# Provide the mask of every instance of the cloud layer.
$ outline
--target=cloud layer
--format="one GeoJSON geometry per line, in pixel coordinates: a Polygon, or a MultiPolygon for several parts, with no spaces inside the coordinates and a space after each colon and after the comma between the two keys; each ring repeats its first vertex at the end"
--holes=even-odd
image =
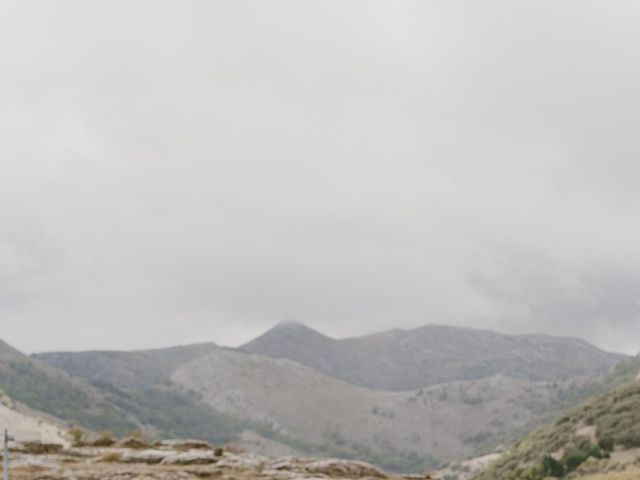
{"type": "Polygon", "coordinates": [[[640,140],[636,131],[640,121],[640,5],[636,2],[393,1],[241,2],[14,2],[0,6],[0,240],[0,336],[25,350],[148,347],[207,340],[229,345],[244,342],[282,318],[295,318],[336,337],[434,323],[578,336],[609,349],[636,353],[640,348],[640,188],[640,140]]]}

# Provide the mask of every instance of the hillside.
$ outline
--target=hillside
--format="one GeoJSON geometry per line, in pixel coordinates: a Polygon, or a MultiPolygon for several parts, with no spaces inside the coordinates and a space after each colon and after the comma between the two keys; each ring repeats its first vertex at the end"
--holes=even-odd
{"type": "Polygon", "coordinates": [[[293,361],[264,357],[209,345],[137,352],[93,352],[38,355],[38,359],[49,361],[79,376],[84,376],[129,411],[135,411],[141,424],[156,426],[160,431],[215,440],[224,432],[227,439],[261,452],[291,452],[364,458],[394,470],[418,471],[441,462],[490,451],[500,444],[509,442],[540,424],[555,403],[569,402],[585,388],[579,381],[539,382],[496,376],[476,381],[458,382],[405,392],[382,391],[350,384],[293,361]],[[511,418],[508,422],[502,418],[505,413],[511,418]]]}
{"type": "Polygon", "coordinates": [[[611,372],[614,365],[626,358],[622,355],[605,352],[581,340],[534,335],[509,336],[489,331],[445,326],[431,325],[411,330],[393,330],[365,336],[338,340],[325,336],[299,323],[285,321],[239,349],[244,351],[274,358],[287,358],[353,384],[374,388],[394,391],[411,390],[453,381],[474,380],[498,375],[535,381],[554,381],[578,377],[593,377],[611,372]]]}
{"type": "MultiPolygon", "coordinates": [[[[136,389],[119,388],[95,375],[95,371],[110,372],[108,359],[97,371],[84,358],[89,376],[85,378],[44,363],[39,358],[27,357],[0,340],[0,387],[16,404],[56,418],[68,425],[76,425],[97,431],[110,430],[117,434],[123,434],[136,430],[142,430],[153,436],[195,436],[214,442],[224,442],[237,439],[246,428],[244,422],[220,413],[198,401],[191,393],[176,388],[172,390],[162,383],[151,385],[157,379],[167,380],[170,370],[166,367],[175,357],[190,358],[186,350],[169,349],[167,359],[156,357],[158,364],[151,368],[152,363],[139,362],[137,370],[132,366],[142,358],[154,357],[158,352],[132,356],[134,360],[118,372],[126,372],[130,365],[133,369],[129,375],[116,375],[121,382],[137,385],[136,389]],[[169,373],[157,377],[165,369],[169,373]]],[[[197,346],[193,350],[209,348],[197,346]]]]}
{"type": "Polygon", "coordinates": [[[291,322],[280,324],[239,351],[208,344],[135,352],[109,352],[49,353],[37,355],[35,361],[45,362],[89,383],[134,418],[136,425],[153,433],[200,437],[213,441],[230,440],[258,452],[277,453],[291,452],[364,458],[394,470],[415,471],[447,461],[486,454],[552,420],[556,407],[572,405],[597,389],[596,375],[609,370],[622,356],[605,353],[581,341],[533,336],[511,337],[484,331],[432,326],[407,332],[399,330],[344,340],[332,339],[300,324],[291,322]],[[262,355],[248,353],[251,349],[265,351],[262,355]],[[379,377],[378,387],[366,386],[379,377]],[[287,356],[300,357],[300,361],[288,360],[287,356]],[[423,384],[427,387],[405,388],[423,384]]]}
{"type": "Polygon", "coordinates": [[[205,355],[217,348],[214,344],[198,344],[194,345],[183,346],[161,349],[127,352],[101,351],[67,352],[43,353],[34,355],[34,357],[52,366],[60,368],[73,375],[104,381],[123,388],[141,389],[160,384],[166,380],[177,367],[198,357],[205,355]]]}
{"type": "Polygon", "coordinates": [[[618,367],[606,382],[610,389],[607,393],[596,396],[573,408],[551,426],[540,430],[516,444],[512,449],[489,468],[476,477],[477,480],[538,480],[548,477],[562,477],[567,475],[572,478],[597,479],[640,478],[638,463],[640,459],[640,357],[618,367]]]}
{"type": "Polygon", "coordinates": [[[180,367],[170,378],[174,384],[196,392],[202,401],[219,411],[235,416],[244,416],[257,423],[269,426],[262,434],[304,452],[328,455],[363,458],[393,470],[418,471],[441,462],[492,451],[496,446],[509,442],[538,425],[556,405],[570,403],[573,395],[587,387],[571,382],[536,382],[499,376],[474,381],[456,382],[405,392],[391,392],[352,385],[287,359],[270,359],[255,355],[220,349],[180,367]]]}
{"type": "Polygon", "coordinates": [[[0,391],[0,433],[6,429],[10,432],[13,437],[20,441],[39,441],[45,443],[54,443],[62,445],[69,445],[63,428],[47,418],[43,418],[30,412],[18,411],[14,403],[7,395],[0,391]]]}
{"type": "Polygon", "coordinates": [[[109,428],[122,431],[136,428],[136,424],[130,413],[108,399],[106,394],[84,379],[74,377],[66,372],[24,355],[0,340],[0,389],[15,401],[23,404],[35,410],[40,411],[66,421],[97,429],[109,428]]]}

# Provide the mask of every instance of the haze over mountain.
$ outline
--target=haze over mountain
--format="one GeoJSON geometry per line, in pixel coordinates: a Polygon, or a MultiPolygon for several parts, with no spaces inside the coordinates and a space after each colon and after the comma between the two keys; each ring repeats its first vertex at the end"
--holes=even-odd
{"type": "Polygon", "coordinates": [[[605,352],[581,340],[537,335],[504,335],[489,331],[437,325],[430,325],[410,330],[397,329],[365,336],[334,340],[300,323],[287,321],[279,324],[258,338],[240,347],[241,350],[275,358],[287,358],[312,367],[329,375],[357,385],[386,390],[409,390],[452,381],[485,378],[500,374],[509,377],[538,381],[563,379],[582,376],[595,376],[608,373],[615,364],[625,357],[621,355],[605,352]]]}
{"type": "Polygon", "coordinates": [[[141,349],[213,339],[223,345],[241,345],[281,317],[300,318],[337,338],[398,327],[413,328],[425,320],[516,333],[534,332],[578,336],[602,348],[634,354],[639,351],[640,225],[636,216],[640,203],[640,138],[637,134],[640,74],[640,2],[555,1],[551,9],[534,0],[365,1],[361,2],[278,0],[278,7],[261,0],[216,1],[64,2],[2,2],[0,9],[0,123],[4,137],[0,145],[0,304],[4,338],[22,350],[141,349]]]}

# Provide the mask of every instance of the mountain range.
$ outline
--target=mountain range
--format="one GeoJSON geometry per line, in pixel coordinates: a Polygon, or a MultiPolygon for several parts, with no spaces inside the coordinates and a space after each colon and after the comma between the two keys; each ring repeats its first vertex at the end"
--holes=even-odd
{"type": "Polygon", "coordinates": [[[339,340],[332,339],[296,322],[283,322],[256,339],[239,348],[244,351],[274,358],[287,358],[353,384],[377,389],[399,391],[416,389],[453,381],[474,380],[498,375],[535,381],[549,381],[604,374],[624,356],[601,351],[583,340],[537,335],[508,336],[489,331],[438,325],[431,325],[409,330],[397,329],[370,335],[339,340]]]}
{"type": "Polygon", "coordinates": [[[363,458],[393,470],[411,471],[493,451],[553,419],[556,409],[571,405],[603,388],[600,379],[627,357],[605,352],[580,340],[532,335],[511,336],[485,331],[432,325],[413,330],[396,330],[337,341],[298,323],[285,322],[237,350],[206,344],[133,352],[63,352],[39,354],[28,358],[5,344],[0,344],[0,388],[20,404],[45,413],[66,423],[97,430],[110,429],[119,434],[138,429],[152,436],[193,436],[216,442],[233,442],[264,453],[297,453],[363,458]]]}

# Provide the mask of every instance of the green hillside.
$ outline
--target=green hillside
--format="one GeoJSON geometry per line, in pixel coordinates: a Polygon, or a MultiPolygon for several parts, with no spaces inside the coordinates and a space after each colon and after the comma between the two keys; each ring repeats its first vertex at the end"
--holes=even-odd
{"type": "Polygon", "coordinates": [[[222,414],[203,404],[192,394],[168,389],[160,385],[143,388],[134,392],[117,388],[106,382],[94,381],[71,375],[64,371],[22,354],[0,340],[0,389],[15,401],[28,407],[54,417],[70,426],[80,426],[94,431],[108,430],[120,435],[136,430],[143,430],[161,437],[184,436],[196,436],[218,444],[233,440],[247,427],[244,423],[222,414]]]}
{"type": "Polygon", "coordinates": [[[640,357],[619,366],[605,383],[609,388],[609,392],[594,397],[571,409],[551,426],[540,430],[516,444],[511,450],[485,471],[476,476],[476,480],[540,480],[546,478],[617,478],[616,475],[627,475],[637,461],[636,449],[640,448],[640,381],[637,376],[640,371],[640,357]],[[601,477],[588,477],[597,474],[601,477]]]}

